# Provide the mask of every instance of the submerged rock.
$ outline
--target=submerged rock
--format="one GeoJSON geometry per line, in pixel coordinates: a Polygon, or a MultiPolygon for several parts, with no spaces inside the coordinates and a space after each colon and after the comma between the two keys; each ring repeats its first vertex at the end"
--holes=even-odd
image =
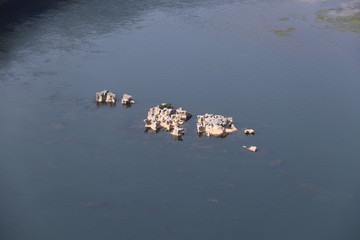
{"type": "Polygon", "coordinates": [[[144,119],[145,127],[154,130],[160,129],[161,128],[165,130],[170,131],[171,134],[175,136],[182,136],[185,132],[184,128],[179,128],[179,126],[183,125],[187,120],[191,118],[192,114],[188,112],[182,108],[175,109],[169,108],[162,108],[162,110],[159,106],[155,106],[157,107],[150,108],[148,114],[147,119],[144,119]]]}
{"type": "Polygon", "coordinates": [[[256,146],[252,146],[248,147],[246,146],[244,146],[242,147],[252,152],[256,152],[257,151],[257,147],[256,146]]]}
{"type": "Polygon", "coordinates": [[[245,129],[244,132],[246,135],[254,135],[255,133],[256,132],[252,129],[245,129]]]}
{"type": "Polygon", "coordinates": [[[134,104],[135,102],[132,96],[127,94],[124,94],[122,98],[121,103],[125,105],[134,104]]]}
{"type": "Polygon", "coordinates": [[[221,115],[207,114],[203,115],[198,115],[197,118],[197,130],[198,134],[202,135],[203,134],[209,136],[214,136],[219,137],[224,136],[230,133],[237,131],[237,129],[233,123],[233,118],[231,117],[225,117],[221,115]]]}
{"type": "Polygon", "coordinates": [[[110,103],[116,103],[117,99],[115,94],[107,90],[102,90],[104,91],[97,92],[96,95],[96,101],[99,103],[105,103],[103,102],[110,103]]]}

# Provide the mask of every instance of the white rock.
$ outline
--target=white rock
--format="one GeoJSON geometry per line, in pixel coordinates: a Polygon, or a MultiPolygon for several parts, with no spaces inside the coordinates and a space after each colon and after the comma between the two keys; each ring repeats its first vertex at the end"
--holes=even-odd
{"type": "Polygon", "coordinates": [[[100,103],[105,103],[103,102],[110,103],[116,103],[116,94],[113,93],[108,91],[109,90],[102,90],[104,91],[97,92],[96,95],[96,101],[100,103]]]}
{"type": "Polygon", "coordinates": [[[123,105],[124,104],[125,105],[134,104],[135,102],[132,96],[127,94],[124,94],[121,101],[123,105]]]}
{"type": "Polygon", "coordinates": [[[220,115],[208,114],[204,114],[206,115],[198,115],[197,118],[197,131],[199,134],[203,134],[209,136],[222,136],[227,135],[227,134],[238,130],[237,129],[233,123],[233,118],[229,117],[225,117],[220,115]]]}
{"type": "Polygon", "coordinates": [[[255,146],[246,147],[248,146],[241,146],[244,148],[252,152],[256,152],[257,151],[257,147],[255,146]]]}
{"type": "Polygon", "coordinates": [[[170,133],[175,136],[180,136],[184,135],[185,131],[184,128],[174,127],[170,133]]]}
{"type": "Polygon", "coordinates": [[[116,103],[117,100],[116,95],[116,94],[109,92],[108,92],[106,96],[106,98],[105,102],[108,103],[116,103]]]}
{"type": "Polygon", "coordinates": [[[171,109],[165,108],[161,109],[157,106],[149,109],[147,119],[144,120],[145,126],[150,128],[151,125],[152,127],[153,122],[156,122],[158,126],[168,131],[173,135],[175,136],[179,136],[183,135],[186,131],[182,128],[178,128],[180,126],[186,122],[192,115],[192,114],[181,108],[175,109],[171,109]]]}

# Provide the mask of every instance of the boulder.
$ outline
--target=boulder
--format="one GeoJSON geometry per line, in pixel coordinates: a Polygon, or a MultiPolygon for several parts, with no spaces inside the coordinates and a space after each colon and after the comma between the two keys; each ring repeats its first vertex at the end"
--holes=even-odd
{"type": "Polygon", "coordinates": [[[124,104],[125,105],[134,104],[135,102],[132,96],[127,94],[124,94],[121,101],[123,105],[124,104]]]}
{"type": "Polygon", "coordinates": [[[109,92],[108,92],[106,96],[106,98],[105,102],[108,103],[116,103],[117,100],[116,95],[116,94],[109,92]]]}
{"type": "Polygon", "coordinates": [[[116,98],[116,94],[113,93],[107,90],[102,90],[104,91],[97,92],[96,95],[96,101],[99,103],[105,103],[103,102],[110,103],[116,103],[117,99],[116,98]]]}
{"type": "Polygon", "coordinates": [[[252,129],[245,129],[244,132],[246,135],[254,135],[255,133],[256,132],[252,129]]]}
{"type": "Polygon", "coordinates": [[[104,91],[97,92],[96,95],[96,101],[100,103],[101,103],[105,102],[107,93],[110,91],[107,90],[102,90],[104,91]]]}
{"type": "Polygon", "coordinates": [[[198,115],[197,118],[197,130],[198,134],[203,135],[220,137],[225,136],[230,133],[237,131],[237,129],[234,125],[233,122],[233,118],[229,117],[225,117],[221,115],[207,114],[203,115],[198,115]]]}

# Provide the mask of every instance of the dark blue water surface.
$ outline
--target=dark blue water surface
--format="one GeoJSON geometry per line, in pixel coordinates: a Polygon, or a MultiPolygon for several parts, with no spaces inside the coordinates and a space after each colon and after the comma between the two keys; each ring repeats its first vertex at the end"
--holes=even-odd
{"type": "Polygon", "coordinates": [[[122,1],[79,0],[59,2],[36,12],[30,11],[15,19],[8,19],[0,27],[0,240],[102,240],[106,239],[223,240],[360,240],[360,160],[359,155],[360,133],[360,34],[340,24],[321,21],[317,16],[318,11],[344,7],[340,1],[290,0],[272,0],[225,1],[207,0],[182,1],[178,0],[122,1]],[[163,102],[170,102],[177,107],[181,106],[195,115],[184,127],[188,130],[181,141],[175,141],[167,132],[145,133],[143,122],[149,108],[163,102]],[[232,116],[239,131],[222,139],[196,136],[196,115],[210,113],[232,116]],[[134,96],[136,104],[131,107],[99,105],[95,104],[95,92],[108,89],[120,95],[127,93],[134,96]],[[254,128],[257,135],[245,136],[240,130],[247,127],[254,128]],[[254,154],[244,149],[241,145],[256,145],[260,150],[254,154]]]}

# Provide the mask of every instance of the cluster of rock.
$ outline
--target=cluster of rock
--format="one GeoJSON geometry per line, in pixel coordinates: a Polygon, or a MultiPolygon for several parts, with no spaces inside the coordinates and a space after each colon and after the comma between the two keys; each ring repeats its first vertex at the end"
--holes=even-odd
{"type": "Polygon", "coordinates": [[[179,127],[184,124],[187,120],[191,118],[192,114],[180,107],[179,109],[165,108],[161,109],[158,105],[157,107],[150,108],[148,114],[147,119],[144,119],[145,127],[150,129],[156,131],[160,129],[164,129],[168,131],[175,136],[181,136],[185,133],[185,129],[179,127]]]}
{"type": "MultiPolygon", "coordinates": [[[[102,90],[104,91],[97,92],[96,95],[96,102],[101,103],[109,103],[113,104],[116,103],[117,99],[117,95],[107,90],[102,90]]],[[[121,101],[122,104],[127,105],[134,104],[135,102],[132,96],[127,94],[124,94],[121,101]]]]}
{"type": "Polygon", "coordinates": [[[219,137],[228,135],[230,133],[237,131],[237,129],[233,123],[233,118],[231,117],[225,117],[221,115],[207,114],[203,115],[198,115],[197,118],[197,131],[199,135],[214,136],[219,137]]]}
{"type": "MultiPolygon", "coordinates": [[[[185,134],[185,129],[180,127],[183,124],[192,117],[192,114],[182,108],[174,109],[172,105],[168,103],[163,103],[155,107],[149,109],[147,119],[144,119],[145,127],[156,132],[161,129],[163,129],[169,132],[176,137],[180,137],[185,134]]],[[[197,116],[197,131],[200,136],[202,135],[219,137],[223,137],[237,130],[233,122],[233,118],[220,115],[208,114],[197,116]]],[[[107,90],[104,90],[96,93],[96,101],[99,103],[108,103],[115,104],[117,100],[116,94],[113,93],[107,90]]],[[[122,105],[130,105],[136,103],[131,95],[124,94],[121,101],[122,105]]],[[[252,129],[244,129],[244,133],[247,135],[254,135],[255,131],[252,129]]],[[[255,146],[242,146],[250,151],[257,152],[257,147],[255,146]]]]}
{"type": "Polygon", "coordinates": [[[116,103],[117,99],[115,94],[107,90],[102,90],[104,91],[97,92],[96,95],[96,101],[99,103],[116,103]]]}

